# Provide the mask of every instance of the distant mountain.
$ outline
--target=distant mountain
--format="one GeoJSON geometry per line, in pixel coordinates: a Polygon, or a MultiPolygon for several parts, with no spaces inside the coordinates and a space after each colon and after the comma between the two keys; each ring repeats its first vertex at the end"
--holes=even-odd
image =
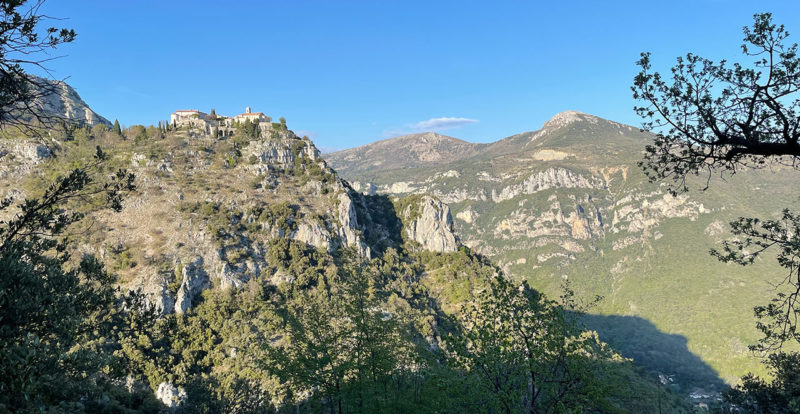
{"type": "Polygon", "coordinates": [[[356,173],[365,173],[375,170],[385,170],[413,168],[459,160],[476,155],[485,145],[471,143],[455,138],[438,134],[433,132],[406,135],[380,141],[368,145],[336,152],[324,155],[326,159],[332,167],[338,171],[346,171],[356,173]]]}
{"type": "Polygon", "coordinates": [[[108,120],[95,112],[89,106],[70,85],[61,81],[31,76],[34,82],[38,85],[37,91],[33,94],[39,96],[30,105],[36,115],[26,114],[20,119],[30,123],[37,116],[50,121],[64,120],[70,122],[92,126],[99,124],[112,125],[108,120]]]}
{"type": "MultiPolygon", "coordinates": [[[[659,183],[650,183],[637,165],[652,135],[637,128],[571,110],[556,115],[538,130],[511,136],[487,145],[463,144],[471,150],[452,157],[437,157],[425,163],[415,161],[426,156],[397,145],[389,155],[395,163],[379,163],[367,168],[384,141],[355,149],[366,158],[344,162],[342,152],[327,156],[340,173],[356,187],[393,195],[431,194],[449,205],[454,215],[456,232],[466,245],[488,256],[515,277],[529,279],[533,286],[555,297],[566,279],[582,297],[605,296],[586,322],[607,341],[669,383],[688,393],[719,390],[723,381],[731,383],[748,371],[760,372],[760,362],[746,348],[757,339],[751,307],[766,303],[773,293],[767,282],[779,282],[784,272],[768,259],[746,268],[718,263],[707,251],[729,236],[726,223],[740,216],[768,217],[795,203],[799,195],[793,170],[776,168],[770,171],[742,171],[725,181],[712,177],[711,189],[671,197],[659,183]]],[[[698,177],[694,189],[704,186],[706,177],[698,177]]]]}

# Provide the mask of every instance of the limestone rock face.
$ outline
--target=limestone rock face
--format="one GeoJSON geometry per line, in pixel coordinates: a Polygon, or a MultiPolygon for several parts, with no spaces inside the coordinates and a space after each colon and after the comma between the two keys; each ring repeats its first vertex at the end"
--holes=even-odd
{"type": "Polygon", "coordinates": [[[263,164],[290,164],[294,162],[295,156],[291,150],[280,142],[264,141],[252,143],[248,148],[251,155],[255,156],[258,161],[263,164]]]}
{"type": "Polygon", "coordinates": [[[303,222],[298,225],[298,229],[291,233],[290,237],[295,240],[302,242],[321,249],[329,250],[332,246],[330,234],[320,223],[316,222],[311,223],[303,222]]]}
{"type": "Polygon", "coordinates": [[[377,194],[378,189],[375,184],[368,182],[364,182],[354,181],[350,183],[354,190],[362,193],[368,195],[373,195],[377,194]]]}
{"type": "Polygon", "coordinates": [[[341,241],[347,246],[355,248],[361,256],[370,257],[370,249],[363,242],[357,231],[359,227],[355,206],[350,196],[345,191],[339,195],[338,200],[337,218],[341,226],[338,231],[338,235],[341,241]]]}
{"type": "Polygon", "coordinates": [[[161,274],[154,274],[149,277],[138,287],[145,296],[149,304],[155,307],[156,311],[163,315],[171,313],[175,307],[175,299],[171,292],[167,289],[167,282],[161,274]]]}
{"type": "Polygon", "coordinates": [[[191,308],[192,302],[195,296],[199,294],[205,289],[210,286],[209,276],[203,268],[203,259],[199,258],[184,267],[182,271],[182,280],[181,285],[178,291],[174,307],[175,313],[182,313],[191,308]]]}
{"type": "Polygon", "coordinates": [[[156,393],[157,400],[159,400],[171,410],[169,411],[175,411],[186,399],[187,395],[184,389],[177,387],[170,382],[162,382],[158,387],[156,393]]]}
{"type": "Polygon", "coordinates": [[[533,174],[521,183],[508,186],[502,189],[499,193],[493,192],[492,197],[493,201],[498,202],[512,199],[522,194],[533,194],[537,192],[553,188],[573,188],[596,189],[603,188],[603,184],[599,179],[592,177],[585,177],[572,171],[562,168],[551,168],[544,171],[533,174]]]}
{"type": "Polygon", "coordinates": [[[42,95],[34,100],[31,106],[37,115],[50,119],[60,119],[90,126],[101,124],[112,126],[109,121],[92,110],[81,98],[73,88],[64,82],[37,77],[34,76],[34,81],[44,86],[38,92],[42,95]]]}
{"type": "Polygon", "coordinates": [[[436,252],[453,252],[457,250],[459,245],[453,230],[453,222],[449,206],[430,196],[423,196],[418,205],[411,205],[402,213],[406,223],[404,231],[408,238],[420,244],[423,249],[436,252]]]}
{"type": "Polygon", "coordinates": [[[12,151],[14,153],[19,157],[32,163],[37,164],[52,156],[53,154],[51,149],[44,145],[35,143],[23,142],[15,145],[12,151]]]}
{"type": "Polygon", "coordinates": [[[32,173],[36,167],[47,159],[53,156],[53,150],[43,143],[31,140],[32,141],[8,142],[0,142],[0,178],[7,179],[15,178],[10,175],[22,177],[32,173]],[[17,164],[12,168],[13,164],[17,164]]]}

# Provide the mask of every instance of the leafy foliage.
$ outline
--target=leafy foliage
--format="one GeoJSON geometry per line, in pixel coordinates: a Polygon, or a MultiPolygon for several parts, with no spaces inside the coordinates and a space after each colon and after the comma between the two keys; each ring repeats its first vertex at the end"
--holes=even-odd
{"type": "Polygon", "coordinates": [[[481,293],[476,302],[465,305],[459,315],[466,329],[463,336],[453,336],[451,341],[455,358],[469,370],[477,373],[489,397],[487,402],[489,406],[506,413],[517,412],[541,413],[560,412],[581,407],[590,401],[598,386],[593,380],[590,359],[611,357],[594,334],[580,332],[568,318],[562,307],[530,288],[524,283],[518,287],[502,277],[492,279],[490,287],[481,293]]]}
{"type": "MultiPolygon", "coordinates": [[[[116,312],[117,302],[113,277],[106,273],[99,261],[87,254],[75,262],[69,253],[67,233],[70,226],[82,218],[84,214],[68,208],[76,203],[84,207],[120,209],[122,196],[134,188],[132,175],[121,170],[104,182],[94,181],[105,155],[98,147],[94,164],[74,170],[51,185],[40,198],[26,200],[18,206],[18,213],[0,226],[0,379],[0,409],[15,412],[53,409],[59,411],[94,411],[102,408],[148,406],[152,409],[158,406],[147,393],[131,397],[108,380],[115,378],[114,361],[107,349],[108,341],[113,339],[120,319],[125,312],[116,312]],[[108,393],[120,397],[110,401],[108,393]]],[[[14,201],[7,199],[2,204],[2,210],[10,209],[14,201]]]]}
{"type": "MultiPolygon", "coordinates": [[[[797,54],[797,44],[783,45],[788,33],[783,26],[773,25],[771,13],[755,14],[752,28],[744,27],[743,53],[755,60],[749,67],[735,62],[730,69],[724,60],[718,64],[691,54],[679,59],[672,71],[672,83],[665,82],[659,73],[651,73],[650,55],[645,52],[638,64],[643,70],[633,81],[634,98],[645,101],[647,106],[634,108],[645,119],[644,128],[658,133],[653,145],[647,146],[645,159],[641,164],[652,180],[672,179],[672,191],[687,190],[686,176],[707,171],[709,180],[714,171],[734,174],[741,167],[761,168],[772,163],[787,163],[796,168],[800,149],[800,58],[797,54]],[[723,85],[718,93],[713,89],[723,85]]],[[[793,383],[782,380],[796,376],[796,355],[779,352],[787,341],[800,342],[797,327],[800,310],[797,303],[800,292],[800,242],[798,236],[800,221],[797,214],[785,209],[779,220],[768,220],[742,217],[731,223],[731,231],[736,238],[723,243],[723,250],[711,250],[720,261],[749,266],[770,247],[776,247],[778,264],[789,271],[769,305],[756,306],[757,327],[765,336],[750,349],[777,352],[769,356],[768,363],[777,378],[770,384],[752,375],[742,377],[742,384],[726,396],[729,400],[753,412],[779,412],[798,410],[793,383]]]]}
{"type": "Polygon", "coordinates": [[[673,190],[687,190],[686,177],[706,172],[710,178],[713,171],[719,170],[733,173],[740,167],[762,167],[768,164],[769,157],[785,156],[793,163],[800,154],[800,101],[797,94],[800,89],[800,58],[797,54],[797,44],[783,45],[788,35],[783,26],[772,24],[771,13],[755,14],[753,28],[745,27],[742,50],[745,55],[754,59],[751,66],[735,63],[730,67],[725,60],[717,63],[690,53],[684,58],[678,58],[677,65],[672,68],[672,79],[668,82],[659,72],[653,72],[649,53],[643,53],[638,63],[642,70],[635,78],[632,88],[634,98],[645,102],[647,106],[635,107],[635,112],[644,119],[644,129],[659,133],[654,143],[647,147],[645,160],[641,164],[652,179],[669,179],[673,181],[673,190]]]}
{"type": "Polygon", "coordinates": [[[726,399],[737,405],[743,412],[762,413],[769,414],[776,413],[800,413],[800,354],[793,352],[791,353],[778,353],[772,354],[768,357],[767,364],[770,368],[772,380],[768,381],[750,374],[743,377],[742,383],[725,394],[726,399]]]}

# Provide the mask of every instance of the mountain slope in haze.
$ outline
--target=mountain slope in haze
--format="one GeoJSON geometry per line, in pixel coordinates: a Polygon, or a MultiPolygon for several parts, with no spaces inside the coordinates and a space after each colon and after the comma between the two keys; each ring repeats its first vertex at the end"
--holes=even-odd
{"type": "MultiPolygon", "coordinates": [[[[773,293],[768,282],[779,282],[783,271],[768,259],[746,268],[718,263],[707,251],[728,236],[726,223],[740,216],[769,217],[795,202],[799,193],[793,171],[779,168],[772,171],[743,171],[725,181],[713,178],[710,189],[671,197],[659,183],[650,183],[637,165],[651,136],[633,127],[572,111],[558,114],[537,131],[521,133],[481,147],[475,155],[458,160],[389,169],[354,170],[340,164],[339,172],[356,186],[394,195],[431,194],[449,204],[455,217],[455,228],[466,245],[492,258],[514,277],[529,279],[533,286],[554,296],[566,280],[586,299],[598,294],[604,297],[586,321],[607,341],[669,383],[687,393],[698,395],[724,388],[723,380],[731,384],[748,371],[761,372],[760,362],[746,347],[758,339],[751,312],[754,305],[766,303],[773,293]]],[[[694,189],[705,185],[698,179],[694,189]]]]}
{"type": "Polygon", "coordinates": [[[402,136],[376,142],[368,145],[332,153],[325,156],[327,162],[337,171],[341,169],[356,173],[367,173],[376,169],[383,170],[414,168],[467,158],[477,154],[484,145],[471,143],[455,138],[438,134],[434,132],[427,132],[402,136]]]}

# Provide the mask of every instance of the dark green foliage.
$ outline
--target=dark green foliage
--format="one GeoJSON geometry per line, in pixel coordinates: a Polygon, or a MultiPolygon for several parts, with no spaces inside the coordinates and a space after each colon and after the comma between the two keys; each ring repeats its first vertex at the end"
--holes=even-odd
{"type": "Polygon", "coordinates": [[[724,242],[722,251],[712,250],[712,254],[722,261],[736,263],[740,265],[750,265],[768,249],[772,247],[778,249],[777,260],[781,267],[787,269],[788,276],[785,282],[769,304],[756,307],[755,314],[758,319],[757,328],[763,333],[763,338],[753,348],[760,351],[771,351],[779,349],[788,341],[800,343],[800,334],[797,322],[800,315],[800,308],[796,305],[800,295],[800,245],[797,240],[800,229],[800,215],[784,210],[780,219],[772,220],[763,220],[756,218],[741,218],[731,223],[731,232],[739,238],[724,242]]]}
{"type": "Polygon", "coordinates": [[[126,270],[135,267],[137,264],[130,249],[124,247],[120,245],[114,246],[109,249],[110,254],[114,257],[113,261],[112,270],[115,271],[126,270]]]}
{"type": "Polygon", "coordinates": [[[237,136],[239,136],[244,139],[249,140],[257,139],[260,134],[259,125],[259,121],[251,122],[248,118],[244,122],[237,124],[236,129],[237,136]]]}
{"type": "MultiPolygon", "coordinates": [[[[120,209],[122,194],[134,189],[132,175],[120,170],[106,182],[95,182],[105,155],[98,147],[95,163],[72,171],[49,187],[39,199],[26,199],[19,207],[20,213],[0,226],[0,411],[22,412],[45,411],[93,412],[129,408],[138,408],[155,411],[158,406],[147,394],[133,395],[116,388],[110,380],[121,378],[115,370],[116,364],[107,346],[115,337],[122,313],[116,311],[118,305],[113,284],[114,280],[94,257],[86,255],[74,261],[70,254],[68,240],[63,236],[68,227],[82,218],[84,214],[74,210],[76,201],[80,207],[120,209]]],[[[5,200],[0,208],[8,209],[13,201],[5,200]]]]}
{"type": "Polygon", "coordinates": [[[475,302],[464,305],[460,314],[465,330],[463,335],[453,335],[449,341],[452,346],[453,357],[468,370],[478,373],[489,408],[508,413],[516,412],[543,413],[575,410],[585,406],[597,395],[602,395],[601,384],[594,380],[591,360],[610,358],[611,353],[604,348],[595,335],[581,332],[568,318],[563,308],[526,285],[516,286],[502,277],[491,279],[490,288],[483,291],[475,302]]]}
{"type": "Polygon", "coordinates": [[[422,210],[421,201],[424,199],[425,195],[421,194],[412,194],[405,197],[393,200],[395,212],[402,220],[407,220],[408,222],[412,222],[421,216],[422,210]],[[406,216],[406,211],[409,214],[406,216]]]}
{"type": "Polygon", "coordinates": [[[116,118],[115,120],[112,128],[112,132],[118,136],[122,136],[122,132],[120,124],[118,120],[116,118]]]}
{"type": "Polygon", "coordinates": [[[286,232],[290,232],[297,229],[297,225],[295,219],[296,212],[297,207],[287,202],[281,202],[279,203],[273,203],[255,207],[251,211],[252,216],[257,217],[257,222],[267,224],[278,228],[286,232]]]}
{"type": "Polygon", "coordinates": [[[742,377],[742,382],[733,389],[725,393],[725,399],[740,408],[740,412],[749,413],[777,414],[782,413],[800,413],[800,354],[793,352],[789,353],[776,353],[769,356],[766,362],[770,369],[771,381],[767,381],[751,374],[742,377]]]}

